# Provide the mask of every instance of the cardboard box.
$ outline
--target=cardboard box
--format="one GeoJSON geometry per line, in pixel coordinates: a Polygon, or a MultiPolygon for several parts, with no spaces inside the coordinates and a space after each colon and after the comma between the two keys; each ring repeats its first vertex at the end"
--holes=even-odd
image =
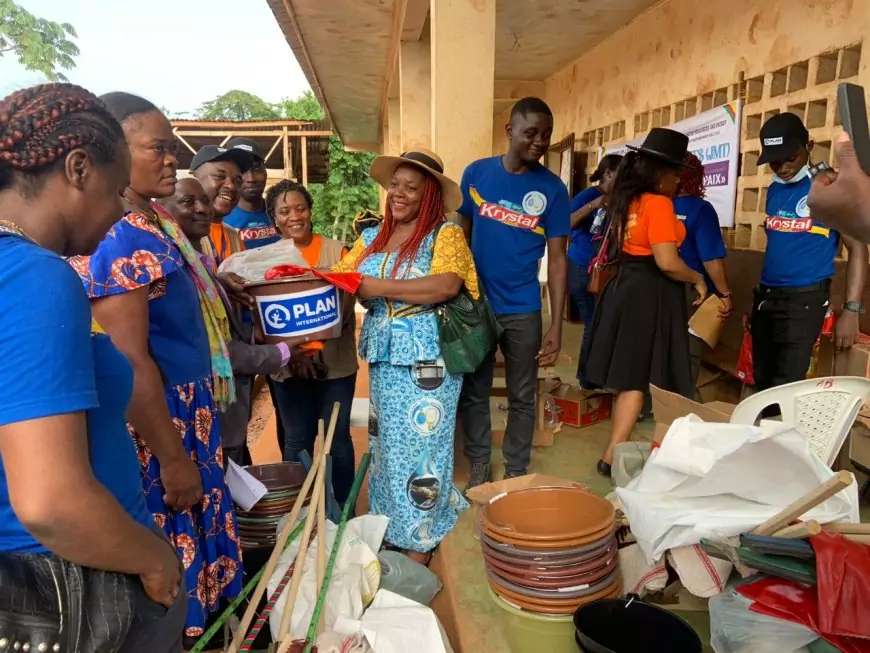
{"type": "Polygon", "coordinates": [[[656,424],[654,443],[661,444],[673,421],[690,414],[694,414],[707,422],[728,423],[736,406],[735,404],[719,401],[703,403],[696,402],[677,394],[663,390],[651,384],[650,388],[656,424]]]}
{"type": "Polygon", "coordinates": [[[839,376],[856,376],[870,379],[870,336],[861,333],[858,341],[851,349],[836,352],[833,338],[826,336],[822,336],[819,345],[817,362],[814,377],[839,376]]]}
{"type": "Polygon", "coordinates": [[[607,420],[611,417],[613,400],[613,394],[597,391],[586,391],[574,386],[560,385],[549,393],[555,403],[558,414],[558,421],[565,425],[582,428],[607,420]]]}

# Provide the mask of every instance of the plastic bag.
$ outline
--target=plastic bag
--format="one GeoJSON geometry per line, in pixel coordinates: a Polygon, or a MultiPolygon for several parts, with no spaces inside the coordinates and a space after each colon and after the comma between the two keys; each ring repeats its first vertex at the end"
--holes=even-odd
{"type": "Polygon", "coordinates": [[[752,338],[749,330],[744,331],[743,339],[738,359],[736,376],[745,384],[750,385],[754,385],[754,375],[752,353],[752,338]]]}
{"type": "Polygon", "coordinates": [[[708,605],[710,614],[711,644],[715,653],[806,653],[808,645],[815,641],[818,637],[812,630],[801,625],[753,612],[749,609],[753,602],[738,594],[735,588],[731,588],[711,598],[708,605]]]}
{"type": "Polygon", "coordinates": [[[295,265],[306,268],[310,267],[296,246],[292,239],[284,239],[275,243],[258,248],[235,253],[229,257],[219,266],[218,274],[235,273],[249,282],[264,281],[267,270],[279,265],[295,265]]]}
{"type": "Polygon", "coordinates": [[[403,553],[392,551],[382,551],[378,556],[381,568],[381,575],[380,584],[381,588],[423,605],[428,606],[441,589],[442,584],[438,577],[426,567],[416,562],[403,553]]]}

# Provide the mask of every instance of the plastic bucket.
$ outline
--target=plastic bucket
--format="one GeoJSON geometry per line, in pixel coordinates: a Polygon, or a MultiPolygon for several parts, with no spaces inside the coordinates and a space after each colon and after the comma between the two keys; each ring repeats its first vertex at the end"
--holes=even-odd
{"type": "Polygon", "coordinates": [[[510,645],[510,653],[528,653],[534,650],[549,653],[576,653],[576,645],[574,641],[574,626],[571,616],[559,616],[543,615],[519,609],[507,603],[489,589],[490,597],[504,612],[505,631],[510,645]]]}
{"type": "Polygon", "coordinates": [[[580,649],[583,653],[636,653],[640,651],[647,653],[702,653],[702,642],[688,623],[665,609],[636,600],[616,599],[605,599],[582,606],[575,612],[573,620],[580,649]]]}
{"type": "Polygon", "coordinates": [[[283,341],[296,345],[308,338],[311,342],[338,338],[341,334],[341,300],[338,289],[326,282],[314,277],[297,277],[246,284],[246,290],[254,297],[256,305],[254,316],[265,337],[265,343],[276,344],[283,341]]]}

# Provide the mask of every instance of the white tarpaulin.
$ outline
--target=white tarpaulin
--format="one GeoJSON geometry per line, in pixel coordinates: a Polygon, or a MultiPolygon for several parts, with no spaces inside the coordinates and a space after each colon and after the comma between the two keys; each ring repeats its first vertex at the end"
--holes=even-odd
{"type": "MultiPolygon", "coordinates": [[[[735,536],[753,529],[833,476],[834,472],[810,451],[806,438],[789,425],[769,423],[759,426],[704,422],[694,414],[673,421],[661,447],[653,453],[640,475],[625,488],[617,488],[616,493],[630,522],[632,532],[649,562],[656,562],[668,549],[696,544],[703,538],[735,536]]],[[[803,516],[824,523],[835,521],[859,521],[857,484],[853,484],[803,516]]]]}
{"type": "MultiPolygon", "coordinates": [[[[667,126],[689,136],[689,150],[699,158],[704,166],[705,184],[707,191],[706,199],[716,208],[721,227],[733,227],[735,218],[738,164],[739,160],[741,100],[729,103],[667,126]]],[[[641,137],[624,143],[605,146],[601,151],[601,155],[614,153],[623,154],[627,152],[626,145],[639,146],[645,138],[641,137]]]]}

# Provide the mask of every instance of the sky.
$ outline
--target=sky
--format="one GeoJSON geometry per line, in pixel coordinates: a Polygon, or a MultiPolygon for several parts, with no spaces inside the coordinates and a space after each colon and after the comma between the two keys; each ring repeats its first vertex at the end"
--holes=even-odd
{"type": "MultiPolygon", "coordinates": [[[[309,86],[266,0],[14,0],[18,4],[39,17],[72,24],[79,36],[75,41],[81,52],[72,71],[63,71],[69,80],[97,94],[113,91],[128,91],[144,97],[174,113],[194,112],[201,104],[233,89],[248,91],[270,102],[300,96],[309,86]]],[[[8,53],[0,57],[0,98],[17,89],[46,81],[41,74],[27,71],[8,53]]]]}

